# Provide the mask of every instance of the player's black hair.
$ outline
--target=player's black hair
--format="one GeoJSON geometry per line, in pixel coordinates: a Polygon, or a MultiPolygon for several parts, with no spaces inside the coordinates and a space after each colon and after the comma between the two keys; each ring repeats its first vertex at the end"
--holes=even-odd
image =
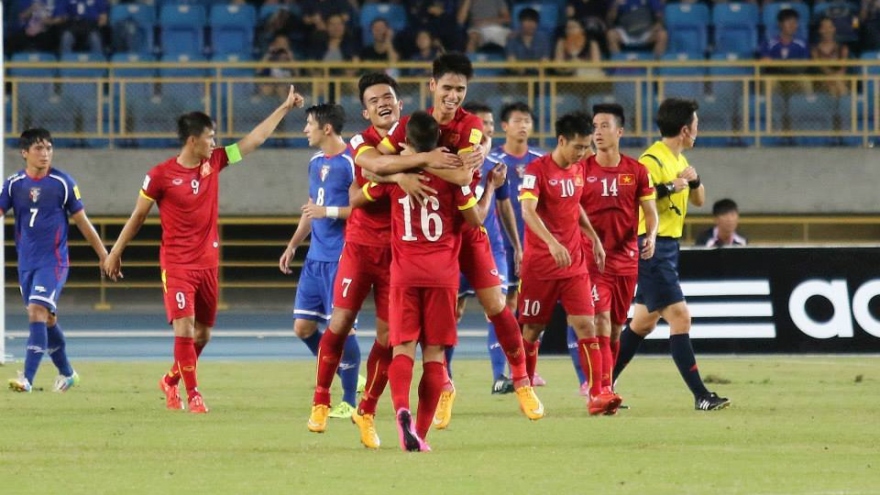
{"type": "Polygon", "coordinates": [[[516,112],[527,113],[531,117],[533,121],[536,120],[534,114],[528,104],[521,102],[513,102],[503,106],[501,110],[500,116],[501,122],[506,122],[511,118],[512,113],[516,112]]]}
{"type": "Polygon", "coordinates": [[[618,127],[624,128],[625,120],[624,109],[620,104],[614,103],[602,103],[600,104],[596,104],[591,108],[594,116],[601,113],[614,115],[616,119],[618,127]]]}
{"type": "Polygon", "coordinates": [[[661,136],[665,138],[670,138],[678,136],[681,132],[683,127],[688,126],[693,122],[695,114],[699,107],[696,101],[687,99],[677,98],[668,98],[662,102],[658,109],[655,121],[658,126],[661,136]]]}
{"type": "Polygon", "coordinates": [[[187,140],[190,136],[197,137],[202,135],[206,129],[214,129],[214,123],[210,116],[200,111],[195,111],[181,115],[177,120],[177,134],[181,144],[185,144],[187,140]]]}
{"type": "Polygon", "coordinates": [[[785,8],[780,10],[777,14],[777,23],[781,24],[786,21],[793,18],[793,19],[797,20],[801,19],[798,13],[795,9],[789,8],[785,8]]]}
{"type": "Polygon", "coordinates": [[[419,110],[411,114],[406,126],[406,135],[407,141],[413,148],[417,152],[425,152],[430,151],[437,147],[440,133],[439,125],[434,117],[424,111],[419,110]]]}
{"type": "Polygon", "coordinates": [[[592,116],[586,112],[580,111],[575,111],[562,115],[555,123],[555,127],[556,137],[562,136],[569,140],[573,139],[577,136],[591,136],[593,129],[592,116]]]}
{"type": "Polygon", "coordinates": [[[22,150],[29,150],[31,146],[39,142],[46,142],[52,145],[52,137],[49,131],[44,128],[31,128],[22,132],[19,141],[19,148],[22,150]]]}
{"type": "Polygon", "coordinates": [[[306,115],[311,115],[316,122],[322,127],[328,124],[332,127],[333,131],[337,134],[341,134],[345,120],[345,110],[341,105],[333,103],[321,103],[310,107],[306,111],[306,115]]]}
{"type": "Polygon", "coordinates": [[[461,107],[466,111],[473,114],[482,113],[486,113],[493,114],[491,107],[481,102],[468,102],[461,107]]]}
{"type": "Polygon", "coordinates": [[[381,84],[390,86],[394,93],[395,97],[399,97],[400,92],[398,82],[392,77],[383,72],[372,72],[362,75],[358,81],[359,93],[359,97],[361,102],[365,107],[364,94],[367,89],[372,86],[381,84]]]}
{"type": "Polygon", "coordinates": [[[531,20],[537,23],[541,22],[540,21],[540,13],[534,8],[529,7],[521,10],[518,17],[519,22],[521,23],[526,20],[531,20]]]}
{"type": "Polygon", "coordinates": [[[459,52],[449,52],[439,56],[433,61],[432,72],[432,76],[436,81],[447,74],[455,74],[464,76],[468,80],[472,79],[474,73],[472,64],[469,58],[465,55],[459,52]]]}
{"type": "Polygon", "coordinates": [[[713,204],[712,212],[713,216],[718,216],[726,214],[733,212],[738,212],[738,207],[735,201],[729,198],[725,198],[717,201],[713,204]]]}

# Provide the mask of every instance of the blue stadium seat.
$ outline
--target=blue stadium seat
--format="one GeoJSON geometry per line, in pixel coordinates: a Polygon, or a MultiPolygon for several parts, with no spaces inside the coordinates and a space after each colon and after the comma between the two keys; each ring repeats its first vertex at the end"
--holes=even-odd
{"type": "Polygon", "coordinates": [[[373,40],[370,27],[373,21],[378,18],[382,18],[386,20],[395,33],[403,32],[407,27],[408,21],[406,9],[402,5],[386,3],[370,3],[363,5],[360,14],[360,20],[359,24],[362,34],[362,41],[365,46],[371,44],[373,40]]]}
{"type": "MultiPolygon", "coordinates": [[[[837,129],[846,132],[861,132],[865,129],[865,124],[864,120],[866,115],[865,108],[865,101],[859,96],[845,95],[838,98],[837,115],[837,129]],[[855,113],[853,110],[853,104],[855,104],[855,113]],[[856,121],[852,122],[855,115],[856,121]]],[[[862,137],[842,137],[840,141],[842,145],[849,146],[858,146],[862,145],[862,137]]]]}
{"type": "MultiPolygon", "coordinates": [[[[79,132],[78,123],[80,119],[77,102],[71,98],[61,95],[54,95],[50,97],[30,98],[24,98],[18,110],[24,114],[24,122],[30,127],[42,127],[48,129],[53,135],[53,142],[58,147],[80,147],[84,144],[81,139],[70,137],[62,137],[63,134],[73,134],[79,132]]],[[[24,92],[22,96],[29,94],[24,92]]]]}
{"type": "Polygon", "coordinates": [[[513,5],[512,14],[512,28],[515,32],[519,30],[519,15],[521,11],[527,8],[531,8],[535,10],[539,13],[539,29],[550,35],[554,35],[559,23],[559,19],[560,11],[557,5],[552,2],[529,2],[527,3],[517,3],[513,5]]]}
{"type": "Polygon", "coordinates": [[[687,53],[697,57],[702,57],[708,49],[708,26],[710,22],[710,15],[709,8],[703,3],[669,3],[664,10],[664,20],[669,36],[669,43],[668,52],[673,53],[687,53]]]}
{"type": "MultiPolygon", "coordinates": [[[[769,104],[763,95],[756,97],[750,97],[750,101],[753,105],[753,113],[758,120],[755,124],[759,129],[775,133],[790,130],[790,117],[788,111],[788,101],[778,94],[774,94],[769,104]]],[[[790,137],[776,136],[772,136],[760,139],[763,146],[790,146],[794,144],[794,140],[790,137]]]]}
{"type": "Polygon", "coordinates": [[[713,95],[704,95],[696,99],[699,106],[699,126],[700,134],[697,141],[700,146],[731,146],[741,144],[736,138],[715,136],[706,136],[705,134],[713,132],[732,134],[736,130],[742,130],[741,126],[736,127],[737,121],[735,117],[737,110],[735,104],[729,100],[720,99],[713,95]]]}
{"type": "Polygon", "coordinates": [[[106,61],[103,57],[90,53],[68,53],[61,56],[62,65],[59,69],[59,75],[61,79],[60,93],[78,100],[88,99],[94,102],[103,83],[97,80],[106,77],[106,69],[102,67],[76,67],[72,64],[86,64],[105,63],[106,61]],[[77,79],[92,79],[89,81],[78,82],[77,79]]]}
{"type": "Polygon", "coordinates": [[[344,94],[337,103],[341,105],[345,112],[345,119],[342,134],[346,136],[351,136],[363,130],[369,123],[368,121],[363,118],[362,112],[363,108],[361,103],[357,94],[344,94]]]}
{"type": "MultiPolygon", "coordinates": [[[[51,78],[54,80],[57,76],[57,70],[55,66],[48,66],[46,67],[8,68],[8,74],[10,78],[51,78]]],[[[37,99],[42,98],[47,98],[55,93],[55,86],[53,81],[47,80],[43,82],[31,82],[18,86],[20,95],[26,94],[37,99]]],[[[57,58],[54,54],[45,52],[21,52],[13,54],[10,60],[12,62],[57,62],[57,58]]]]}
{"type": "MultiPolygon", "coordinates": [[[[662,76],[662,93],[658,95],[658,100],[673,96],[691,98],[695,98],[703,94],[705,85],[703,80],[706,73],[705,67],[679,67],[663,66],[658,69],[658,75],[662,76]],[[666,77],[687,77],[691,80],[671,81],[667,81],[663,79],[666,77]]],[[[692,56],[688,53],[667,53],[662,58],[663,61],[672,62],[683,62],[699,60],[701,56],[699,58],[692,56]]]]}
{"type": "MultiPolygon", "coordinates": [[[[877,84],[880,84],[880,65],[873,65],[866,68],[869,78],[863,93],[866,95],[867,109],[869,119],[869,123],[872,127],[868,127],[872,131],[877,131],[872,126],[874,118],[878,92],[877,84]]],[[[871,62],[880,63],[880,51],[865,51],[860,55],[860,60],[867,62],[871,62]]]]}
{"type": "Polygon", "coordinates": [[[162,51],[164,55],[188,54],[194,56],[203,54],[205,49],[204,40],[204,30],[206,23],[205,9],[200,5],[190,5],[186,4],[174,5],[169,4],[162,7],[158,24],[161,33],[162,51]]]}
{"type": "Polygon", "coordinates": [[[155,47],[155,41],[154,37],[156,20],[156,14],[154,6],[143,3],[114,4],[110,9],[109,22],[113,32],[113,52],[152,53],[155,47]]]}
{"type": "MultiPolygon", "coordinates": [[[[279,103],[277,98],[254,95],[249,98],[237,99],[233,101],[233,116],[229,132],[234,136],[244,136],[278,107],[279,103]]],[[[278,126],[275,133],[300,131],[302,122],[295,119],[284,119],[278,126]]],[[[268,145],[278,147],[287,146],[288,140],[280,138],[270,138],[268,145]]],[[[367,127],[363,124],[362,128],[367,127]]]]}
{"type": "Polygon", "coordinates": [[[790,121],[790,130],[795,131],[823,131],[828,133],[822,136],[800,136],[794,138],[796,145],[807,146],[827,146],[835,144],[836,140],[831,136],[835,129],[835,116],[838,110],[838,103],[835,98],[827,94],[817,94],[808,95],[802,94],[795,94],[790,97],[788,103],[788,114],[790,121]]]}
{"type": "Polygon", "coordinates": [[[762,22],[764,26],[764,40],[771,40],[779,34],[777,18],[778,13],[784,9],[794,9],[799,15],[799,24],[796,36],[808,43],[809,39],[810,9],[805,2],[773,2],[764,4],[762,12],[762,22]]]}
{"type": "Polygon", "coordinates": [[[232,54],[238,54],[242,56],[250,56],[253,51],[254,30],[256,25],[256,10],[251,4],[228,4],[226,5],[214,5],[210,12],[209,25],[211,32],[211,45],[214,56],[232,54]]]}
{"type": "Polygon", "coordinates": [[[758,7],[754,3],[728,2],[716,4],[712,11],[712,20],[715,29],[714,42],[715,49],[727,52],[732,52],[747,56],[753,56],[758,46],[758,37],[759,15],[758,7]]]}
{"type": "MultiPolygon", "coordinates": [[[[174,118],[183,112],[178,102],[171,98],[164,98],[160,96],[155,96],[151,98],[127,99],[126,110],[126,120],[123,129],[129,133],[175,133],[174,118]]],[[[132,146],[148,148],[153,147],[174,147],[178,145],[177,140],[169,137],[140,137],[121,143],[126,146],[132,146]]]]}
{"type": "Polygon", "coordinates": [[[162,82],[162,95],[178,100],[190,111],[197,110],[205,111],[205,105],[208,100],[209,95],[206,87],[205,80],[210,74],[209,69],[200,67],[193,67],[188,64],[207,61],[202,55],[179,54],[163,57],[162,62],[176,62],[178,67],[161,67],[158,74],[162,82]]]}
{"type": "MultiPolygon", "coordinates": [[[[711,85],[712,89],[712,94],[718,98],[723,99],[734,100],[734,104],[739,104],[743,94],[743,85],[748,84],[742,81],[730,80],[713,80],[711,85]]],[[[708,71],[710,78],[714,76],[724,77],[725,76],[741,76],[745,78],[754,74],[754,69],[748,66],[717,65],[709,67],[708,71]]],[[[716,53],[711,56],[711,60],[716,61],[732,61],[745,60],[738,53],[716,53]]]]}
{"type": "MultiPolygon", "coordinates": [[[[478,51],[469,55],[470,60],[474,63],[489,62],[502,62],[506,61],[505,55],[501,53],[491,52],[482,52],[478,51]]],[[[496,77],[504,74],[506,70],[502,67],[485,67],[483,68],[475,68],[474,72],[475,78],[484,77],[496,77]]]]}

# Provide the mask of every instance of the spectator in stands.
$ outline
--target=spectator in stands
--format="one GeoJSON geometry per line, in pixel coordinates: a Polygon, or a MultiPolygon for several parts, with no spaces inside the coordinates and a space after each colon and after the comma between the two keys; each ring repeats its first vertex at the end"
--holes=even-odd
{"type": "Polygon", "coordinates": [[[860,48],[864,51],[876,50],[880,50],[880,0],[861,0],[859,16],[859,21],[861,28],[860,48]]]}
{"type": "MultiPolygon", "coordinates": [[[[836,26],[830,17],[823,17],[816,28],[820,39],[811,47],[811,57],[815,60],[845,60],[849,58],[849,47],[836,41],[836,26]]],[[[833,80],[820,81],[818,84],[819,88],[836,97],[848,94],[848,83],[836,78],[833,80]]],[[[827,76],[843,77],[846,73],[846,67],[826,65],[819,67],[820,74],[827,76]]]]}
{"type": "Polygon", "coordinates": [[[565,24],[565,34],[556,42],[554,61],[559,62],[567,62],[576,61],[585,62],[576,69],[572,68],[561,68],[556,70],[559,75],[575,75],[581,77],[600,77],[605,74],[595,65],[601,62],[601,52],[598,42],[588,36],[581,21],[575,18],[568,18],[565,24]]]}
{"type": "Polygon", "coordinates": [[[297,15],[286,8],[280,8],[268,16],[261,20],[256,28],[257,34],[257,46],[261,54],[267,52],[278,35],[284,35],[291,39],[291,49],[295,48],[301,51],[305,48],[305,26],[302,18],[297,15]]]}
{"type": "MultiPolygon", "coordinates": [[[[793,9],[787,8],[779,11],[777,15],[777,21],[780,33],[772,39],[765,41],[762,45],[760,51],[761,60],[767,61],[771,60],[786,61],[808,60],[811,56],[806,41],[796,37],[799,24],[799,13],[793,9]]],[[[807,73],[806,66],[794,67],[785,67],[783,63],[765,69],[765,74],[788,75],[801,75],[807,73]]],[[[780,88],[785,95],[794,91],[801,90],[808,93],[812,91],[810,82],[806,80],[797,80],[793,81],[782,81],[780,88]]]]}
{"type": "Polygon", "coordinates": [[[260,83],[259,88],[259,93],[264,96],[277,96],[282,97],[286,96],[291,83],[290,79],[299,75],[299,71],[288,65],[295,60],[288,37],[280,33],[273,39],[265,53],[257,70],[257,76],[277,79],[277,82],[269,83],[260,83]]]}
{"type": "Polygon", "coordinates": [[[609,5],[607,0],[568,0],[566,7],[566,19],[576,19],[580,21],[584,27],[589,38],[597,40],[601,47],[606,41],[606,33],[607,29],[606,20],[608,15],[609,5]]]}
{"type": "Polygon", "coordinates": [[[468,26],[468,35],[466,49],[467,53],[474,53],[490,44],[503,50],[506,45],[510,30],[511,15],[506,0],[462,0],[459,6],[457,23],[468,26]]]}
{"type": "Polygon", "coordinates": [[[389,67],[393,67],[399,61],[399,54],[395,49],[393,43],[394,33],[387,20],[383,18],[377,18],[372,21],[370,28],[373,38],[373,43],[361,49],[359,59],[366,61],[380,61],[387,62],[389,67]]]}
{"type": "Polygon", "coordinates": [[[411,69],[409,75],[414,76],[431,76],[431,68],[430,63],[438,56],[446,52],[441,42],[433,36],[430,30],[426,29],[421,29],[416,34],[415,40],[416,50],[409,58],[410,61],[428,63],[424,69],[411,69]]]}
{"type": "Polygon", "coordinates": [[[655,57],[660,58],[666,51],[668,43],[668,34],[663,25],[663,0],[614,0],[609,7],[608,16],[608,23],[611,27],[606,34],[609,50],[613,54],[621,53],[622,48],[633,49],[651,48],[655,57]]]}
{"type": "Polygon", "coordinates": [[[7,42],[9,53],[28,51],[56,52],[58,48],[58,39],[57,26],[64,20],[59,16],[58,7],[54,8],[47,0],[17,0],[18,22],[12,25],[14,30],[7,42]]]}
{"type": "Polygon", "coordinates": [[[347,0],[302,0],[301,4],[302,10],[302,19],[308,31],[309,38],[313,38],[317,33],[326,32],[328,29],[327,22],[331,16],[340,16],[345,26],[351,21],[351,13],[357,11],[357,7],[356,3],[351,3],[347,0]]]}
{"type": "MultiPolygon", "coordinates": [[[[538,28],[540,20],[539,12],[532,8],[526,8],[521,10],[518,16],[520,28],[508,41],[506,48],[506,54],[508,61],[514,62],[519,61],[544,61],[549,60],[551,53],[551,48],[549,36],[538,28]]],[[[524,74],[528,71],[524,69],[514,69],[513,73],[524,74]]],[[[530,73],[537,73],[533,69],[530,73]]]]}
{"type": "MultiPolygon", "coordinates": [[[[445,50],[452,51],[463,51],[465,47],[464,40],[463,22],[459,23],[457,14],[459,9],[458,0],[411,0],[406,2],[408,17],[408,27],[407,32],[403,37],[402,47],[410,47],[414,46],[417,33],[422,30],[429,30],[433,37],[441,43],[445,50]]],[[[404,54],[404,58],[411,58],[413,51],[408,49],[404,54]]]]}
{"type": "Polygon", "coordinates": [[[108,16],[109,8],[106,0],[68,0],[63,7],[59,7],[59,13],[64,19],[61,28],[61,53],[69,53],[75,51],[84,51],[86,47],[90,53],[103,56],[105,44],[104,40],[109,33],[108,28],[108,16]]]}
{"type": "MultiPolygon", "coordinates": [[[[357,40],[350,31],[346,29],[344,16],[333,14],[323,21],[326,26],[326,31],[317,32],[313,37],[313,41],[310,45],[311,53],[309,58],[320,61],[333,62],[351,61],[356,58],[359,52],[359,48],[357,40]]],[[[334,70],[333,74],[340,75],[340,71],[334,70]]]]}
{"type": "Polygon", "coordinates": [[[695,245],[716,248],[731,246],[745,246],[747,243],[747,239],[737,232],[739,218],[738,207],[734,200],[725,198],[715,202],[713,206],[713,214],[715,222],[715,226],[708,229],[699,234],[696,239],[695,245]]]}

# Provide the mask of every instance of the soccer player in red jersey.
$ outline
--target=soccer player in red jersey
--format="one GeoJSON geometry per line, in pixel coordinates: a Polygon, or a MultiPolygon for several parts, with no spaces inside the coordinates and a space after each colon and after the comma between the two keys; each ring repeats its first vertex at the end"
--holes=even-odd
{"type": "MultiPolygon", "coordinates": [[[[319,433],[325,431],[330,410],[330,388],[348,336],[365,299],[372,289],[375,302],[377,336],[367,360],[367,382],[359,406],[351,418],[360,430],[361,442],[368,448],[379,448],[380,442],[374,423],[377,402],[387,383],[387,370],[392,357],[388,341],[388,300],[390,288],[390,204],[386,199],[362,208],[354,208],[346,224],[346,237],[334,284],[334,306],[329,324],[319,343],[316,376],[316,384],[312,407],[307,426],[310,431],[319,433]]],[[[398,122],[402,105],[397,81],[385,74],[377,72],[364,75],[359,79],[359,95],[364,109],[362,115],[372,123],[367,129],[351,138],[350,145],[355,163],[355,182],[352,186],[358,197],[362,186],[368,183],[364,173],[393,173],[431,163],[450,171],[462,168],[459,158],[439,150],[405,156],[385,156],[375,149],[392,126],[398,122]]],[[[416,196],[423,196],[421,181],[411,173],[397,176],[401,186],[416,196]]]]}
{"type": "MultiPolygon", "coordinates": [[[[619,345],[619,340],[634,293],[638,274],[638,260],[652,258],[658,223],[654,187],[647,169],[635,159],[620,153],[619,144],[624,131],[624,109],[618,104],[598,104],[593,107],[593,140],[597,153],[584,159],[584,188],[581,204],[601,241],[606,254],[604,271],[600,271],[595,263],[589,262],[590,279],[596,312],[595,322],[602,359],[601,383],[591,383],[589,395],[597,395],[603,391],[613,393],[611,377],[619,345]],[[640,247],[638,239],[639,207],[644,211],[647,232],[640,247]]],[[[591,260],[592,244],[587,246],[587,258],[591,260]]],[[[609,413],[617,412],[615,407],[609,413]]]]}
{"type": "MultiPolygon", "coordinates": [[[[520,197],[524,221],[526,226],[524,256],[521,271],[519,296],[520,322],[524,324],[523,336],[529,375],[533,375],[537,360],[539,337],[551,319],[554,306],[559,300],[568,315],[568,322],[577,335],[581,364],[593,386],[601,383],[602,358],[594,323],[594,307],[590,291],[588,267],[582,236],[582,229],[594,243],[594,257],[601,270],[604,260],[604,252],[597,236],[580,207],[584,187],[583,164],[581,160],[589,148],[592,125],[589,115],[582,112],[574,112],[561,116],[554,125],[558,144],[552,152],[531,162],[525,169],[520,197]]],[[[619,405],[619,399],[608,393],[597,393],[589,399],[590,415],[619,405]]]]}
{"type": "Polygon", "coordinates": [[[123,228],[104,264],[104,272],[114,280],[121,277],[121,254],[140,229],[154,204],[159,206],[162,235],[160,262],[166,313],[175,333],[174,362],[169,372],[158,383],[166,396],[166,408],[183,409],[178,387],[181,376],[186,388],[190,413],[204,413],[209,412],[197,387],[196,369],[198,357],[210,338],[211,329],[215,322],[218,298],[219,237],[218,233],[219,173],[255,150],[269,137],[286,114],[293,108],[303,106],[304,100],[291,86],[287,99],[268,117],[237,143],[216,149],[214,123],[209,116],[201,112],[193,112],[182,115],[177,119],[178,135],[182,145],[179,155],[154,167],[147,173],[132,215],[123,228]]]}
{"type": "MultiPolygon", "coordinates": [[[[414,205],[411,197],[397,185],[371,183],[363,187],[363,196],[371,202],[384,197],[390,198],[392,224],[391,241],[392,251],[390,313],[390,343],[393,347],[393,359],[388,371],[401,448],[407,451],[430,451],[425,439],[430,428],[446,377],[444,366],[444,349],[457,343],[455,310],[458,284],[458,252],[461,246],[459,211],[469,225],[480,225],[480,219],[475,209],[476,201],[469,186],[457,187],[426,172],[424,178],[434,191],[424,202],[414,205]],[[419,406],[414,421],[410,410],[409,399],[417,343],[422,344],[423,372],[419,388],[419,406]]],[[[408,143],[418,152],[434,149],[440,132],[438,122],[426,112],[418,111],[411,115],[406,126],[408,143]]]]}
{"type": "MultiPolygon", "coordinates": [[[[497,337],[510,365],[514,388],[522,410],[529,419],[536,420],[543,417],[543,406],[535,394],[526,371],[522,339],[519,326],[513,313],[507,306],[487,235],[477,226],[462,226],[462,246],[459,257],[461,271],[473,288],[489,320],[495,325],[497,337]]],[[[468,82],[473,76],[473,68],[469,59],[461,53],[447,53],[434,60],[429,88],[433,95],[433,106],[427,110],[440,125],[440,145],[462,157],[465,167],[478,171],[484,158],[480,145],[483,137],[481,118],[462,110],[461,106],[466,95],[468,82]]],[[[450,379],[444,387],[433,425],[439,429],[446,428],[451,420],[452,405],[455,398],[454,386],[450,379]]],[[[406,116],[381,142],[380,150],[385,153],[397,153],[403,150],[406,116]]],[[[472,189],[479,183],[480,177],[477,173],[471,182],[472,189]]]]}

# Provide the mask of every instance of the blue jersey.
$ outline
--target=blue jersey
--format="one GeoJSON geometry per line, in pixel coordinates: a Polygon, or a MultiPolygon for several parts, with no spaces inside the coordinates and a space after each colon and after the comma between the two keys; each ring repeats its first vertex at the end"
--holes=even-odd
{"type": "Polygon", "coordinates": [[[37,179],[30,178],[23,169],[6,179],[0,197],[0,209],[5,215],[13,208],[15,216],[15,239],[18,256],[18,268],[20,272],[49,267],[68,267],[68,217],[82,210],[83,206],[78,188],[74,180],[67,173],[51,167],[47,176],[37,179]]]}
{"type": "MultiPolygon", "coordinates": [[[[327,156],[320,152],[313,155],[309,163],[309,197],[316,205],[323,206],[345,207],[349,206],[349,188],[354,179],[354,163],[349,150],[333,156],[327,156]]],[[[309,250],[306,258],[310,260],[338,262],[344,244],[345,220],[337,218],[312,219],[311,223],[311,241],[309,250]]]]}
{"type": "MultiPolygon", "coordinates": [[[[483,224],[485,230],[489,239],[493,253],[504,253],[505,249],[505,235],[502,229],[501,223],[496,206],[496,201],[509,199],[509,184],[507,179],[501,186],[495,189],[494,196],[488,207],[488,212],[483,224]]],[[[486,188],[486,184],[490,177],[492,169],[498,165],[499,161],[491,155],[484,162],[482,169],[482,176],[481,181],[477,189],[477,196],[481,197],[486,188]]]]}
{"type": "MultiPolygon", "coordinates": [[[[522,180],[526,166],[532,161],[544,155],[543,151],[537,148],[531,146],[527,148],[527,152],[521,156],[516,156],[509,154],[504,151],[502,146],[498,146],[491,152],[489,156],[497,161],[504,163],[508,169],[508,185],[510,193],[510,199],[515,215],[520,242],[522,243],[524,232],[524,223],[519,198],[522,187],[522,180]]],[[[505,248],[508,252],[513,252],[513,247],[506,235],[503,236],[505,248]]]]}

